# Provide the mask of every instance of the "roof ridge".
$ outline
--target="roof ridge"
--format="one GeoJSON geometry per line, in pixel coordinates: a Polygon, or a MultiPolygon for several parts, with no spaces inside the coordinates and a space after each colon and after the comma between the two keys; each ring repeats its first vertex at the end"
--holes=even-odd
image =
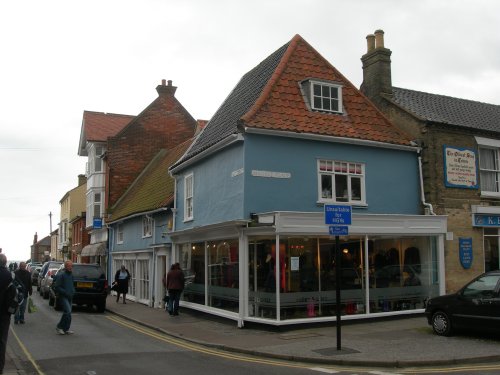
{"type": "Polygon", "coordinates": [[[290,57],[295,50],[299,42],[305,40],[298,34],[296,34],[289,43],[287,49],[281,58],[276,68],[266,84],[260,95],[249,110],[241,118],[242,121],[250,121],[251,119],[258,111],[266,101],[270,94],[274,86],[284,71],[286,67],[290,57]]]}

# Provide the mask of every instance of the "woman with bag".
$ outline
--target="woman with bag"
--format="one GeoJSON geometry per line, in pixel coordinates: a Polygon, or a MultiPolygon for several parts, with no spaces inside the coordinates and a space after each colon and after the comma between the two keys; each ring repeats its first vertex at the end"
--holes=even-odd
{"type": "Polygon", "coordinates": [[[119,302],[120,294],[123,294],[123,303],[126,304],[126,295],[128,292],[128,287],[129,281],[131,277],[129,272],[125,267],[125,265],[121,265],[121,268],[116,272],[115,277],[115,281],[117,284],[116,289],[117,293],[117,297],[116,301],[117,303],[119,302]]]}

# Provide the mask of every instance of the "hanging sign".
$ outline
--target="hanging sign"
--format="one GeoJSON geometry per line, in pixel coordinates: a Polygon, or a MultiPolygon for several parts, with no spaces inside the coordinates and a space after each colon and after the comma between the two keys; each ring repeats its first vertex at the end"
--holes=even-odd
{"type": "Polygon", "coordinates": [[[460,262],[462,266],[464,269],[468,269],[471,267],[473,258],[472,245],[472,238],[459,238],[459,254],[460,262]]]}

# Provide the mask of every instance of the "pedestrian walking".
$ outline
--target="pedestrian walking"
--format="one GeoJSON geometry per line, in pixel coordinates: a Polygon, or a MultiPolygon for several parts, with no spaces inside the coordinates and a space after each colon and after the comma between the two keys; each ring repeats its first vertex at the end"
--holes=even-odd
{"type": "Polygon", "coordinates": [[[14,279],[22,286],[24,297],[23,301],[19,307],[18,311],[15,313],[14,320],[14,324],[25,324],[25,313],[28,300],[28,297],[32,295],[32,287],[31,276],[30,272],[26,268],[26,262],[20,262],[19,267],[14,273],[15,275],[14,279]]]}
{"type": "Polygon", "coordinates": [[[74,280],[72,272],[73,263],[70,259],[64,262],[64,271],[56,276],[54,283],[54,287],[57,297],[56,303],[60,303],[63,310],[63,312],[60,320],[56,327],[56,332],[61,335],[68,334],[73,334],[74,332],[70,330],[71,322],[72,318],[71,314],[72,310],[72,300],[75,292],[74,285],[74,280]]]}
{"type": "Polygon", "coordinates": [[[181,294],[184,288],[185,277],[179,263],[175,263],[171,270],[167,274],[167,278],[166,282],[169,295],[168,307],[168,311],[170,315],[179,315],[179,302],[181,294]]]}
{"type": "Polygon", "coordinates": [[[0,253],[0,374],[3,374],[3,371],[5,363],[5,358],[8,335],[9,328],[10,324],[10,314],[8,311],[8,307],[5,301],[5,296],[7,288],[12,280],[12,276],[11,272],[7,268],[7,259],[4,253],[0,253]]]}
{"type": "Polygon", "coordinates": [[[123,303],[126,304],[126,295],[128,292],[128,287],[131,276],[129,272],[126,268],[125,265],[121,265],[120,269],[116,272],[115,277],[115,282],[117,282],[117,297],[116,302],[119,302],[120,296],[121,293],[123,296],[123,303]]]}

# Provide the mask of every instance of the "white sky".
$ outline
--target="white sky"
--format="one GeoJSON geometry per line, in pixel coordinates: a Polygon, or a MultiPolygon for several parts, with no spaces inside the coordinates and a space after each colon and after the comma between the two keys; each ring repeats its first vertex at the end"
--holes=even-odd
{"type": "Polygon", "coordinates": [[[60,216],[59,202],[66,192],[77,186],[77,175],[84,173],[85,159],[77,154],[83,110],[100,111],[136,115],[157,97],[155,88],[163,79],[172,80],[177,89],[176,96],[195,119],[209,119],[242,76],[298,33],[359,88],[362,80],[361,56],[366,52],[366,35],[380,29],[385,30],[385,46],[392,50],[392,77],[394,86],[500,104],[500,2],[496,0],[240,0],[43,0],[18,0],[0,2],[0,164],[1,168],[0,197],[0,247],[10,260],[27,260],[35,231],[41,239],[50,234],[49,212],[53,212],[52,229],[56,229],[60,216]]]}

